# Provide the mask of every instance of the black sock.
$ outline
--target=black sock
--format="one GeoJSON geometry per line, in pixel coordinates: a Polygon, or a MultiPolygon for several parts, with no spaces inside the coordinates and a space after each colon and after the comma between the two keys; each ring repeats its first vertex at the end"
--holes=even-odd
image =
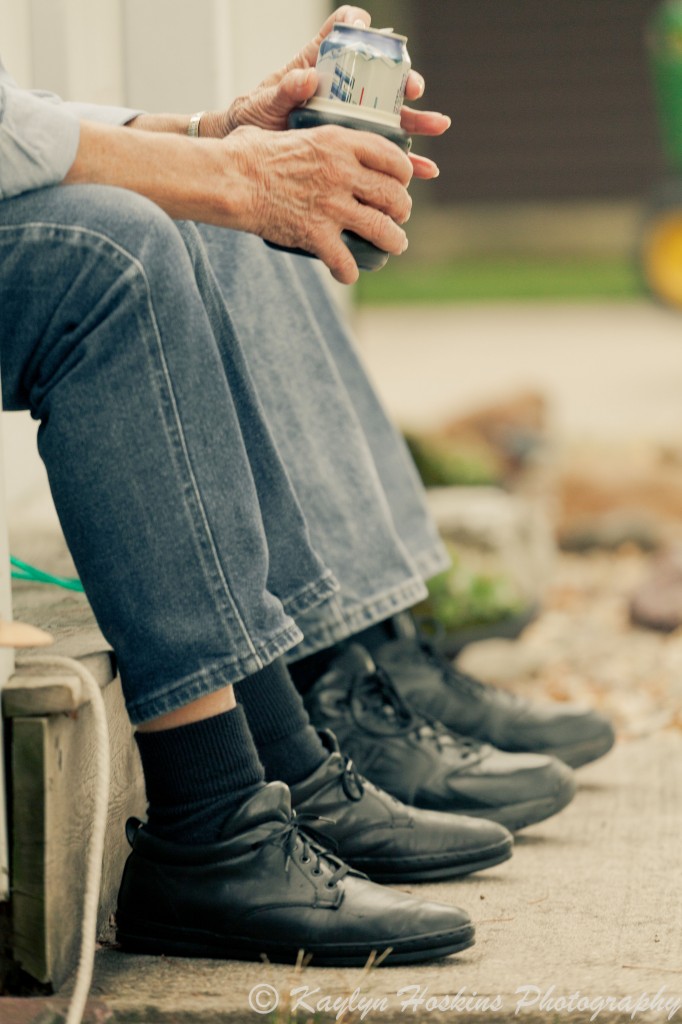
{"type": "Polygon", "coordinates": [[[202,844],[218,841],[224,826],[231,813],[263,785],[264,773],[242,708],[238,706],[222,714],[175,728],[154,732],[135,732],[142,761],[148,802],[148,827],[158,837],[180,843],[202,844]]]}
{"type": "Polygon", "coordinates": [[[343,650],[343,644],[336,644],[291,663],[287,667],[294,684],[299,694],[305,695],[325,672],[331,663],[343,650]]]}
{"type": "Polygon", "coordinates": [[[372,653],[390,640],[395,638],[396,634],[395,630],[393,617],[390,617],[354,635],[343,642],[346,645],[354,643],[360,644],[372,653]]]}
{"type": "Polygon", "coordinates": [[[238,700],[244,708],[254,741],[268,781],[280,780],[292,785],[314,772],[330,756],[312,725],[300,696],[293,683],[283,659],[279,658],[270,665],[236,684],[235,691],[238,700]]]}
{"type": "Polygon", "coordinates": [[[306,694],[326,671],[332,662],[351,644],[360,644],[371,653],[396,636],[392,617],[365,629],[338,643],[292,663],[288,665],[289,672],[299,693],[306,694]]]}

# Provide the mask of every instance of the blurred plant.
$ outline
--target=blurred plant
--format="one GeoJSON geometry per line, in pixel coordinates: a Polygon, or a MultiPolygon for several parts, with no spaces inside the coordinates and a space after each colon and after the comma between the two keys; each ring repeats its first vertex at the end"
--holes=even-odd
{"type": "Polygon", "coordinates": [[[432,618],[448,632],[464,629],[474,626],[491,624],[520,615],[526,610],[526,604],[512,580],[503,574],[485,573],[473,570],[464,565],[457,549],[453,545],[447,544],[452,560],[452,567],[428,582],[429,597],[415,609],[418,616],[432,618]]]}
{"type": "Polygon", "coordinates": [[[421,477],[426,487],[449,486],[467,486],[498,485],[504,478],[504,468],[501,461],[491,446],[483,442],[445,438],[434,436],[420,438],[414,435],[406,435],[406,441],[421,477]]]}
{"type": "Polygon", "coordinates": [[[531,471],[540,464],[548,442],[548,410],[544,394],[531,390],[521,390],[443,423],[438,429],[419,434],[408,434],[406,440],[426,487],[497,485],[512,489],[531,471]]]}

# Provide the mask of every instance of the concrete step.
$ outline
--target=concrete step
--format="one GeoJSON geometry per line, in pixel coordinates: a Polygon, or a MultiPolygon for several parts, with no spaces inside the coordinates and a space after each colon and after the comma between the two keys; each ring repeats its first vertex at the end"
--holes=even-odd
{"type": "MultiPolygon", "coordinates": [[[[96,780],[96,753],[92,729],[93,713],[77,675],[32,664],[29,651],[2,692],[2,712],[7,724],[9,760],[11,879],[11,955],[14,962],[35,979],[58,990],[75,967],[78,956],[83,883],[92,818],[96,780]]],[[[128,850],[123,823],[132,814],[144,814],[145,802],[141,768],[110,649],[99,630],[84,595],[42,585],[14,581],[13,600],[15,616],[49,631],[56,638],[53,646],[36,653],[72,658],[88,669],[99,684],[106,709],[111,745],[111,788],[98,924],[100,937],[109,938],[119,881],[128,850]]],[[[32,536],[33,560],[49,572],[74,574],[59,533],[32,536]]]]}

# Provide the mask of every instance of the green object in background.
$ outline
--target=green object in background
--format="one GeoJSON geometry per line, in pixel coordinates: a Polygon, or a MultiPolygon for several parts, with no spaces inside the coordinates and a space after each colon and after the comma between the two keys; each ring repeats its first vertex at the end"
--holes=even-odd
{"type": "Polygon", "coordinates": [[[659,184],[647,202],[641,221],[637,243],[637,259],[642,282],[653,297],[678,310],[682,309],[682,0],[666,0],[656,10],[648,26],[647,43],[655,91],[663,147],[671,172],[669,179],[659,184]]]}
{"type": "Polygon", "coordinates": [[[500,484],[504,477],[504,469],[489,450],[482,447],[446,439],[430,438],[421,438],[407,434],[405,439],[423,482],[426,487],[450,486],[475,486],[500,484]]]}
{"type": "Polygon", "coordinates": [[[362,274],[356,290],[362,305],[521,300],[525,301],[546,300],[580,301],[629,300],[641,297],[642,289],[635,269],[629,260],[583,258],[572,260],[554,260],[537,257],[472,257],[434,264],[408,262],[404,259],[391,261],[379,274],[362,274]]]}
{"type": "Polygon", "coordinates": [[[452,567],[428,582],[429,597],[415,609],[417,613],[433,618],[448,632],[479,625],[485,625],[507,619],[522,612],[526,605],[511,580],[503,575],[473,571],[465,566],[456,548],[448,543],[448,549],[452,559],[452,567]]]}
{"type": "Polygon", "coordinates": [[[682,172],[682,0],[666,0],[656,11],[648,27],[647,41],[665,153],[673,169],[682,172]]]}
{"type": "Polygon", "coordinates": [[[83,586],[79,579],[58,577],[42,571],[31,565],[15,557],[11,557],[10,561],[12,568],[11,576],[15,579],[54,585],[70,590],[78,592],[84,592],[83,586]]]}

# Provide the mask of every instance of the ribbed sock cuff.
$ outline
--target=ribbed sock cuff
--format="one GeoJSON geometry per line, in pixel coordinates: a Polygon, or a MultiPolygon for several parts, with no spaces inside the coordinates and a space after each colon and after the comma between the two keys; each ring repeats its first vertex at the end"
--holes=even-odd
{"type": "Polygon", "coordinates": [[[293,785],[317,769],[329,755],[311,724],[302,700],[293,683],[283,659],[278,659],[266,668],[236,684],[235,691],[238,700],[244,707],[251,732],[268,781],[280,780],[293,785]]]}
{"type": "Polygon", "coordinates": [[[262,782],[264,777],[263,768],[243,709],[238,706],[228,712],[186,725],[157,732],[139,732],[135,734],[142,761],[150,811],[156,806],[185,806],[207,800],[224,798],[262,782]]]}
{"type": "Polygon", "coordinates": [[[284,660],[280,658],[260,671],[242,680],[235,685],[235,695],[245,711],[249,727],[258,750],[265,744],[277,741],[298,732],[309,724],[309,718],[301,698],[293,684],[284,660]]]}

